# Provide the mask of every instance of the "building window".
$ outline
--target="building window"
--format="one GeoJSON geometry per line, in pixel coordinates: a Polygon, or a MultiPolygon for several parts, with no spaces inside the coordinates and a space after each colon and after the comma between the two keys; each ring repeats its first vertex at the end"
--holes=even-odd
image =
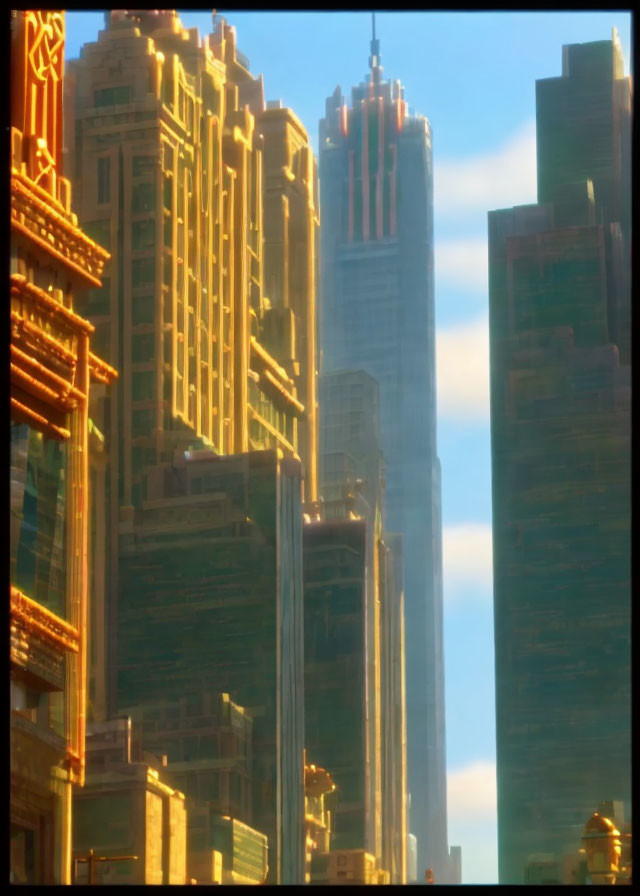
{"type": "Polygon", "coordinates": [[[155,208],[155,184],[148,182],[143,182],[133,186],[132,191],[132,208],[133,212],[138,212],[153,211],[155,208]]]}
{"type": "Polygon", "coordinates": [[[119,86],[115,87],[109,87],[94,91],[94,105],[98,107],[122,105],[126,105],[130,102],[131,94],[131,90],[130,86],[119,86]]]}
{"type": "Polygon", "coordinates": [[[152,434],[154,427],[154,413],[153,409],[141,409],[132,411],[132,437],[135,438],[139,436],[147,436],[152,434]]]}
{"type": "Polygon", "coordinates": [[[111,327],[109,322],[96,325],[96,327],[92,342],[93,350],[99,357],[108,362],[110,361],[111,349],[111,327]]]}
{"type": "Polygon", "coordinates": [[[141,401],[149,399],[153,399],[154,395],[155,375],[155,371],[143,371],[141,372],[134,372],[132,376],[132,399],[135,401],[141,401]]]}
{"type": "Polygon", "coordinates": [[[155,240],[155,220],[153,218],[140,221],[134,221],[132,224],[132,249],[137,250],[153,248],[155,240]]]}
{"type": "Polygon", "coordinates": [[[132,284],[133,288],[154,283],[155,261],[155,257],[146,257],[148,258],[134,259],[132,262],[132,284]]]}
{"type": "Polygon", "coordinates": [[[155,352],[155,333],[133,334],[132,344],[132,357],[133,363],[145,363],[153,360],[155,352]]]}
{"type": "Polygon", "coordinates": [[[143,296],[137,296],[132,299],[132,323],[135,325],[154,322],[155,306],[155,299],[153,295],[147,295],[143,296]]]}
{"type": "Polygon", "coordinates": [[[90,318],[102,316],[106,316],[110,314],[110,299],[111,283],[110,278],[102,278],[102,287],[89,290],[88,297],[87,313],[90,318]]]}
{"type": "Polygon", "coordinates": [[[155,451],[153,447],[146,446],[134,445],[132,448],[132,461],[133,475],[136,476],[142,471],[145,466],[153,465],[156,462],[155,457],[155,451]]]}
{"type": "Polygon", "coordinates": [[[110,249],[110,232],[111,224],[110,220],[98,220],[100,221],[88,222],[83,225],[83,229],[87,235],[99,245],[109,251],[110,249]]]}
{"type": "Polygon", "coordinates": [[[155,157],[147,155],[143,155],[141,156],[134,156],[132,162],[132,173],[134,177],[143,176],[147,174],[151,170],[152,170],[155,164],[155,157]]]}
{"type": "Polygon", "coordinates": [[[67,443],[47,438],[25,424],[11,423],[11,503],[10,558],[11,582],[24,593],[61,617],[66,618],[66,555],[67,443]]]}
{"type": "Polygon", "coordinates": [[[105,204],[110,202],[110,157],[100,157],[98,161],[98,204],[105,204]]]}
{"type": "Polygon", "coordinates": [[[165,174],[163,191],[164,193],[164,207],[169,211],[171,211],[173,207],[173,181],[172,177],[165,174]]]}

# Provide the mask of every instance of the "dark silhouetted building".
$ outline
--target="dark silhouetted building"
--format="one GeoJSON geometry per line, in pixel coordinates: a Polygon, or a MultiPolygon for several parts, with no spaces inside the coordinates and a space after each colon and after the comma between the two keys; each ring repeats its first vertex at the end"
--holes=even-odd
{"type": "Polygon", "coordinates": [[[123,717],[106,722],[89,723],[87,727],[87,774],[84,788],[74,793],[73,840],[75,872],[73,882],[78,884],[123,885],[157,885],[170,884],[183,885],[188,882],[186,876],[187,816],[184,794],[167,785],[163,767],[159,771],[157,762],[136,761],[131,751],[131,719],[123,717]],[[97,856],[115,861],[98,861],[91,869],[87,860],[92,849],[97,856]]]}
{"type": "Polygon", "coordinates": [[[622,54],[615,29],[612,40],[563,47],[562,76],[537,82],[538,204],[489,213],[489,260],[497,754],[499,883],[522,884],[526,879],[560,877],[565,855],[576,851],[586,819],[602,799],[630,802],[631,771],[630,526],[630,79],[624,77],[622,54]]]}
{"type": "MultiPolygon", "coordinates": [[[[406,882],[406,742],[404,612],[403,605],[401,537],[383,531],[384,501],[384,465],[379,442],[379,391],[377,381],[363,370],[344,370],[324,375],[319,380],[320,451],[319,455],[320,489],[326,522],[361,518],[365,523],[366,561],[364,617],[370,621],[363,645],[374,662],[367,687],[367,714],[375,747],[372,757],[363,760],[372,764],[368,776],[369,806],[380,806],[367,818],[379,818],[378,827],[368,828],[364,839],[354,841],[348,848],[362,847],[375,856],[394,884],[406,882]]],[[[343,610],[338,592],[325,608],[335,622],[343,610]]],[[[325,563],[331,555],[331,533],[341,531],[330,526],[326,530],[325,563]]],[[[305,579],[310,585],[306,607],[317,599],[313,574],[305,579]]],[[[306,700],[306,714],[315,717],[318,706],[310,694],[306,700]]],[[[335,544],[335,562],[338,567],[342,562],[338,539],[335,544]]],[[[335,673],[328,664],[326,671],[329,678],[335,673]]],[[[315,564],[316,558],[308,555],[309,562],[315,564]]]]}
{"type": "Polygon", "coordinates": [[[332,827],[332,848],[356,849],[371,843],[370,852],[374,852],[374,828],[380,824],[380,807],[371,806],[371,795],[368,789],[375,761],[375,734],[367,725],[367,720],[375,717],[375,694],[371,692],[372,675],[367,663],[366,636],[367,625],[366,572],[367,565],[366,522],[360,519],[308,523],[304,528],[305,660],[305,748],[323,767],[330,768],[337,788],[332,827]]]}
{"type": "MultiPolygon", "coordinates": [[[[244,708],[253,721],[251,776],[252,827],[268,836],[270,883],[301,883],[305,873],[302,569],[302,517],[299,461],[270,450],[220,458],[208,451],[177,453],[173,461],[149,471],[148,496],[127,527],[121,526],[122,589],[118,622],[118,695],[120,708],[142,706],[143,727],[158,700],[190,704],[213,724],[218,711],[198,709],[203,694],[219,689],[244,708]]],[[[177,738],[168,770],[185,771],[184,786],[187,798],[206,798],[205,788],[219,785],[210,777],[213,746],[195,732],[191,738],[177,738]],[[188,763],[202,760],[198,780],[188,763]]],[[[237,786],[229,807],[242,816],[246,806],[246,758],[241,758],[229,786],[237,786]]],[[[156,725],[148,732],[149,744],[171,756],[167,727],[156,725]]],[[[183,728],[187,721],[178,715],[176,725],[183,728]]],[[[221,764],[230,771],[228,755],[221,764]]]]}

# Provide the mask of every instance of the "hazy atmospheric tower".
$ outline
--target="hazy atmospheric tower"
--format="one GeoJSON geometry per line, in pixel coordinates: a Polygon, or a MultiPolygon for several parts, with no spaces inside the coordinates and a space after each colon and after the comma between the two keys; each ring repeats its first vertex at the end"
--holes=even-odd
{"type": "Polygon", "coordinates": [[[440,466],[436,449],[436,409],[431,128],[424,116],[409,115],[400,81],[383,81],[374,20],[367,80],[353,89],[350,109],[338,88],[328,100],[319,133],[322,234],[321,366],[324,372],[348,368],[365,370],[379,382],[381,442],[386,464],[386,528],[403,536],[406,627],[407,732],[408,788],[411,794],[411,829],[418,837],[419,875],[431,864],[439,883],[448,878],[442,619],[441,503],[440,466]]]}

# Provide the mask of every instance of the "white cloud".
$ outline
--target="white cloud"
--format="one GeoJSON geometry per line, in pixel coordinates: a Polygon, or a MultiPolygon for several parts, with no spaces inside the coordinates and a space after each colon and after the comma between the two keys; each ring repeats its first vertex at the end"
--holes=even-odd
{"type": "Polygon", "coordinates": [[[475,594],[479,592],[491,599],[493,584],[492,551],[492,529],[489,523],[465,523],[456,525],[444,525],[443,530],[443,586],[447,601],[451,602],[466,594],[475,594]]]}
{"type": "Polygon", "coordinates": [[[438,417],[460,420],[488,421],[490,416],[489,395],[489,335],[487,318],[484,316],[478,319],[436,330],[436,365],[438,417]]]}
{"type": "Polygon", "coordinates": [[[482,293],[483,298],[487,295],[488,285],[488,245],[486,237],[480,238],[445,240],[440,240],[436,242],[434,250],[435,258],[435,277],[436,293],[442,286],[457,287],[482,293]]]}
{"type": "Polygon", "coordinates": [[[496,768],[495,761],[485,760],[475,760],[464,766],[448,772],[447,777],[447,803],[448,815],[460,821],[481,815],[491,815],[497,813],[496,768]]]}
{"type": "Polygon", "coordinates": [[[488,210],[522,204],[535,203],[537,198],[536,151],[536,134],[535,121],[528,122],[494,152],[469,158],[436,160],[434,166],[434,199],[436,216],[458,215],[461,211],[488,210]]]}
{"type": "Polygon", "coordinates": [[[452,287],[479,293],[485,298],[488,288],[488,247],[486,233],[486,213],[493,209],[537,202],[536,172],[536,142],[535,121],[530,121],[494,152],[481,156],[436,162],[434,172],[434,200],[437,225],[445,221],[455,222],[457,231],[464,225],[468,233],[482,231],[483,236],[459,237],[441,240],[436,234],[435,252],[436,291],[452,287]]]}
{"type": "Polygon", "coordinates": [[[449,771],[447,777],[448,838],[450,843],[462,846],[462,884],[496,884],[498,880],[497,871],[497,817],[496,766],[494,761],[484,760],[474,760],[466,765],[449,771]]]}

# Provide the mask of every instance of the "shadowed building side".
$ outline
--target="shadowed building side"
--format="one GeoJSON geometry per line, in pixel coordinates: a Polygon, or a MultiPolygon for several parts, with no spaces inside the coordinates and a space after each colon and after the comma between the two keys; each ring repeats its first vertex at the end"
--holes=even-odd
{"type": "Polygon", "coordinates": [[[630,241],[629,140],[631,83],[623,74],[622,53],[614,30],[614,40],[563,47],[562,76],[536,82],[539,204],[489,213],[489,260],[498,819],[499,883],[516,884],[559,871],[566,857],[577,850],[585,820],[603,798],[630,804],[630,612],[630,241]]]}
{"type": "MultiPolygon", "coordinates": [[[[122,585],[118,633],[118,691],[120,708],[153,705],[160,697],[176,702],[185,697],[192,701],[213,690],[221,690],[245,709],[253,721],[251,776],[252,796],[252,826],[269,837],[269,883],[299,883],[305,879],[302,570],[302,516],[299,461],[268,451],[219,458],[209,451],[177,453],[172,464],[160,465],[148,473],[148,498],[137,511],[128,529],[121,529],[122,585]]],[[[184,787],[187,798],[195,796],[187,779],[184,787]]]]}

